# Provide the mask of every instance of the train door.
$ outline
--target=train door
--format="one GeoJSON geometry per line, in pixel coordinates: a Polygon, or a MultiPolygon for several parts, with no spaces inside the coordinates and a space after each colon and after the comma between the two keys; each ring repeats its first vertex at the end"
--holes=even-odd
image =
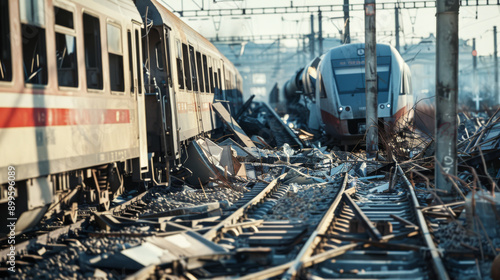
{"type": "Polygon", "coordinates": [[[167,77],[166,83],[162,83],[165,89],[164,94],[162,102],[163,102],[166,123],[165,124],[165,128],[167,143],[167,153],[169,157],[175,159],[179,158],[179,144],[178,123],[176,105],[176,98],[173,86],[173,75],[171,59],[171,38],[170,34],[171,30],[168,26],[164,25],[163,30],[164,53],[165,51],[167,77]]]}
{"type": "Polygon", "coordinates": [[[141,171],[141,174],[148,171],[147,129],[146,124],[145,102],[143,92],[144,91],[143,86],[141,66],[142,65],[141,56],[142,51],[141,48],[141,23],[133,22],[133,35],[128,37],[129,43],[128,41],[129,46],[136,46],[130,48],[128,52],[132,52],[132,49],[135,49],[135,53],[130,55],[129,57],[136,57],[129,63],[133,63],[132,70],[134,76],[130,78],[133,80],[133,93],[136,99],[137,110],[138,118],[139,140],[140,152],[139,163],[141,171]],[[134,38],[132,43],[132,36],[134,38]]]}

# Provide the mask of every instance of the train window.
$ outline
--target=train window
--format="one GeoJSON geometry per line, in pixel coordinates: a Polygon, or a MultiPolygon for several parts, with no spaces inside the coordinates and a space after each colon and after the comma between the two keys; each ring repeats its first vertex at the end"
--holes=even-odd
{"type": "Polygon", "coordinates": [[[10,44],[12,42],[6,38],[10,38],[9,17],[9,0],[0,0],[0,38],[4,38],[0,42],[0,81],[12,81],[12,71],[11,52],[11,48],[10,44]]]}
{"type": "Polygon", "coordinates": [[[123,53],[122,46],[121,31],[120,27],[107,23],[107,27],[108,49],[109,57],[110,81],[111,91],[118,91],[123,92],[124,90],[123,61],[123,53]]]}
{"type": "MultiPolygon", "coordinates": [[[[365,69],[364,62],[357,60],[351,60],[347,66],[345,58],[331,61],[339,94],[365,93],[365,69]]],[[[389,88],[390,68],[390,57],[384,56],[377,57],[377,81],[379,96],[384,101],[386,97],[382,98],[382,96],[386,96],[389,88]]]]}
{"type": "Polygon", "coordinates": [[[210,82],[208,78],[208,70],[207,59],[206,55],[203,55],[203,68],[204,72],[205,86],[205,92],[209,93],[210,91],[210,82]]]}
{"type": "Polygon", "coordinates": [[[140,44],[139,42],[140,38],[138,30],[135,30],[135,37],[136,65],[137,77],[138,89],[138,93],[141,94],[142,94],[142,90],[141,63],[140,58],[141,60],[140,49],[140,44]]]}
{"type": "Polygon", "coordinates": [[[22,24],[21,28],[22,32],[23,53],[23,57],[25,77],[25,82],[31,84],[36,84],[47,85],[47,59],[46,54],[45,29],[37,26],[26,24],[22,24]]]}
{"type": "Polygon", "coordinates": [[[74,28],[73,17],[73,13],[64,9],[58,7],[54,7],[55,22],[57,26],[58,25],[66,27],[72,29],[74,28]]]}
{"type": "Polygon", "coordinates": [[[218,79],[218,75],[217,72],[214,72],[214,78],[215,82],[214,93],[218,93],[219,89],[219,87],[217,83],[218,79]]]}
{"type": "Polygon", "coordinates": [[[196,52],[196,59],[197,65],[198,77],[200,89],[200,92],[204,92],[204,85],[203,74],[203,70],[201,64],[202,64],[201,57],[201,56],[200,52],[196,52]]]}
{"type": "Polygon", "coordinates": [[[45,25],[45,0],[19,0],[21,23],[42,27],[46,26],[45,25]]]}
{"type": "Polygon", "coordinates": [[[77,62],[76,41],[76,37],[66,34],[56,33],[56,52],[57,66],[58,84],[61,86],[74,87],[78,87],[78,71],[77,62]]]}
{"type": "Polygon", "coordinates": [[[188,53],[188,49],[186,44],[182,44],[183,60],[183,64],[185,72],[185,81],[186,87],[188,90],[192,90],[191,82],[190,69],[188,53]]]}
{"type": "Polygon", "coordinates": [[[25,83],[32,84],[46,85],[48,80],[46,45],[45,22],[45,1],[41,0],[23,0],[19,1],[20,9],[22,39],[24,72],[25,74],[25,83]]]}
{"type": "Polygon", "coordinates": [[[87,14],[83,14],[84,45],[85,53],[86,72],[87,86],[90,89],[103,89],[103,81],[102,66],[101,49],[100,24],[98,18],[91,16],[87,14]]]}
{"type": "Polygon", "coordinates": [[[162,48],[162,42],[160,41],[158,41],[155,46],[156,64],[157,69],[162,71],[164,70],[164,66],[163,59],[162,51],[161,46],[162,48]]]}
{"type": "Polygon", "coordinates": [[[130,30],[127,30],[127,35],[128,49],[129,69],[129,80],[131,81],[131,85],[130,90],[133,95],[135,88],[135,80],[133,70],[134,69],[133,64],[133,57],[132,42],[132,38],[130,30]]]}
{"type": "Polygon", "coordinates": [[[222,69],[218,68],[218,83],[219,93],[222,94],[222,79],[221,70],[222,69]]]}
{"type": "Polygon", "coordinates": [[[180,89],[184,89],[184,80],[183,67],[181,49],[180,43],[177,39],[176,41],[177,49],[177,57],[176,62],[177,60],[178,81],[179,87],[180,89]]]}
{"type": "Polygon", "coordinates": [[[189,46],[189,50],[191,63],[191,72],[193,85],[193,89],[194,91],[198,91],[197,73],[196,68],[195,57],[194,52],[194,48],[191,46],[189,46]]]}
{"type": "Polygon", "coordinates": [[[215,88],[214,82],[213,73],[214,75],[212,67],[209,67],[210,84],[211,88],[211,93],[214,93],[214,86],[215,88]]]}
{"type": "Polygon", "coordinates": [[[73,13],[62,8],[54,7],[55,18],[56,22],[56,32],[55,36],[56,44],[56,61],[58,80],[59,86],[74,87],[78,87],[78,74],[77,57],[76,38],[74,30],[68,30],[73,28],[73,13]],[[59,26],[66,27],[67,29],[63,28],[59,28],[59,26]]]}

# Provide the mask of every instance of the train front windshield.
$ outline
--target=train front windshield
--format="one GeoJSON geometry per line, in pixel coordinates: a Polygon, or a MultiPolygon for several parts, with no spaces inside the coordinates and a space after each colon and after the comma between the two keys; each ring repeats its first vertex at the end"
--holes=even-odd
{"type": "MultiPolygon", "coordinates": [[[[364,57],[359,58],[343,59],[335,59],[331,61],[337,87],[342,104],[343,95],[353,95],[361,93],[365,94],[365,64],[364,57]]],[[[379,103],[386,102],[388,101],[388,97],[390,73],[390,68],[391,56],[379,56],[377,59],[377,73],[378,79],[377,83],[378,87],[378,99],[379,103]]]]}

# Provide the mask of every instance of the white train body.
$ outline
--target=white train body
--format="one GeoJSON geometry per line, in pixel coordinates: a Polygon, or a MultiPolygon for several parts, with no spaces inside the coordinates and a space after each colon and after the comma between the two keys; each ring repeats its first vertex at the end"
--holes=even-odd
{"type": "MultiPolygon", "coordinates": [[[[323,55],[317,69],[317,74],[315,91],[315,103],[311,108],[309,126],[314,129],[317,122],[324,127],[325,131],[345,144],[355,142],[362,138],[366,130],[365,118],[366,114],[365,75],[365,67],[364,44],[350,44],[333,48],[323,55]]],[[[383,44],[377,44],[378,102],[378,120],[388,124],[397,131],[413,117],[413,97],[411,89],[411,74],[408,66],[397,51],[389,45],[383,44]]]]}

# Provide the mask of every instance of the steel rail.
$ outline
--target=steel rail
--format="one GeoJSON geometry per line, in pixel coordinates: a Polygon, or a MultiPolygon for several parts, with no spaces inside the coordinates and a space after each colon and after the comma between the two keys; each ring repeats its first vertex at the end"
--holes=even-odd
{"type": "Polygon", "coordinates": [[[52,241],[58,239],[62,236],[81,229],[90,219],[82,219],[73,224],[62,227],[42,234],[28,240],[15,245],[15,250],[11,251],[11,247],[6,247],[8,248],[0,250],[0,261],[3,262],[7,261],[9,257],[8,253],[15,252],[16,260],[21,256],[26,253],[32,248],[38,244],[39,245],[47,244],[52,241]]]}
{"type": "MultiPolygon", "coordinates": [[[[94,220],[93,214],[72,224],[61,227],[47,232],[15,245],[15,249],[16,259],[25,254],[32,248],[36,245],[42,245],[58,239],[62,236],[67,235],[72,232],[75,232],[81,230],[88,224],[94,220]]],[[[125,211],[128,207],[141,200],[143,196],[148,192],[146,191],[142,193],[129,200],[106,211],[100,212],[98,213],[121,213],[125,211]]],[[[7,248],[0,250],[0,261],[5,262],[9,257],[7,254],[11,252],[11,246],[7,247],[7,248]]]]}
{"type": "MultiPolygon", "coordinates": [[[[306,263],[302,261],[311,255],[313,250],[321,239],[323,232],[326,232],[334,217],[334,213],[342,198],[342,194],[344,193],[347,182],[348,175],[346,174],[341,188],[337,194],[336,197],[318,225],[313,233],[294,260],[278,266],[273,267],[260,271],[243,276],[233,277],[229,279],[250,280],[263,280],[282,275],[294,267],[294,271],[297,271],[297,268],[302,268],[310,266],[316,263],[317,259],[308,259],[306,263]],[[310,247],[311,251],[307,249],[306,246],[310,247]]],[[[329,250],[321,254],[322,258],[327,255],[332,257],[344,253],[344,252],[353,248],[359,244],[350,244],[331,250],[329,250]]]]}
{"type": "Polygon", "coordinates": [[[232,225],[239,222],[239,220],[247,213],[245,212],[258,203],[262,200],[277,186],[279,186],[279,183],[285,178],[288,173],[284,173],[275,179],[265,188],[258,194],[244,205],[238,209],[229,216],[206,232],[203,236],[204,237],[209,240],[215,240],[221,232],[224,227],[232,225]]]}
{"type": "Polygon", "coordinates": [[[436,247],[432,239],[431,233],[430,233],[425,219],[422,212],[418,201],[414,190],[412,185],[405,175],[404,172],[398,163],[396,163],[397,169],[401,174],[406,184],[411,195],[411,198],[417,215],[417,219],[418,223],[426,244],[429,249],[432,259],[432,264],[437,277],[437,279],[445,280],[450,279],[444,266],[442,260],[436,247]]]}
{"type": "Polygon", "coordinates": [[[335,211],[340,203],[343,197],[347,184],[348,174],[346,173],[341,187],[336,196],[334,200],[316,228],[302,248],[289,268],[285,273],[281,279],[292,279],[296,277],[299,272],[303,267],[305,261],[309,259],[312,255],[315,249],[322,239],[321,235],[323,235],[328,229],[332,223],[335,216],[335,211]]]}

